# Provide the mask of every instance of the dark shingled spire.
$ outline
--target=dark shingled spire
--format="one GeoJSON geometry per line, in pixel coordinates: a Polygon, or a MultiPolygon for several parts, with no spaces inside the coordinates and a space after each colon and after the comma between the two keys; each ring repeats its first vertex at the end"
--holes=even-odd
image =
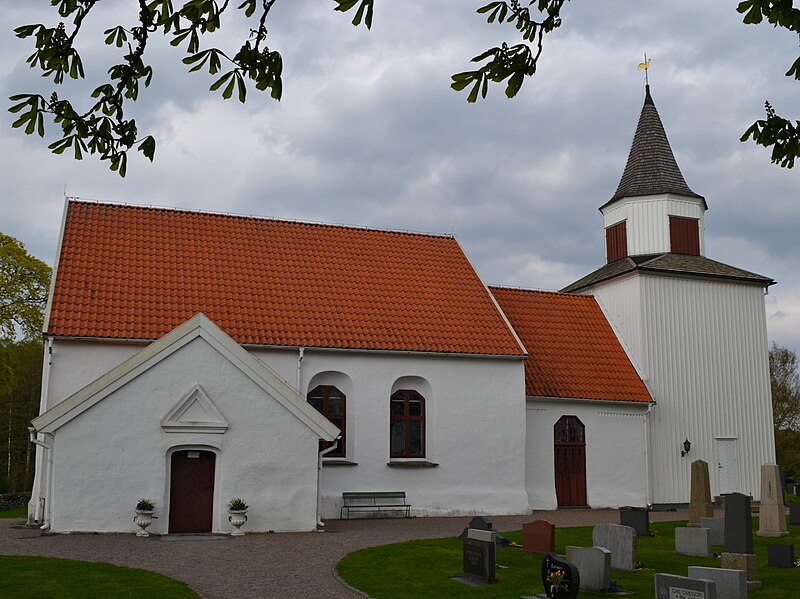
{"type": "Polygon", "coordinates": [[[657,194],[670,193],[702,199],[705,208],[707,208],[704,198],[690,189],[684,179],[675,159],[657,110],[650,94],[650,88],[647,84],[644,103],[625,169],[615,194],[601,209],[622,198],[657,194]]]}

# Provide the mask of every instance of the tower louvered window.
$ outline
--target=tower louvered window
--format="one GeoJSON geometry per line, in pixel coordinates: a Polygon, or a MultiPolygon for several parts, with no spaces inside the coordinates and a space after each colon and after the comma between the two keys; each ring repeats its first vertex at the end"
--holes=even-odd
{"type": "Polygon", "coordinates": [[[606,230],[606,245],[607,263],[611,263],[628,256],[627,245],[627,238],[626,221],[622,221],[605,229],[606,230]]]}
{"type": "Polygon", "coordinates": [[[673,253],[693,255],[700,255],[699,224],[699,220],[694,218],[681,217],[677,216],[669,216],[670,238],[670,251],[673,253]]]}

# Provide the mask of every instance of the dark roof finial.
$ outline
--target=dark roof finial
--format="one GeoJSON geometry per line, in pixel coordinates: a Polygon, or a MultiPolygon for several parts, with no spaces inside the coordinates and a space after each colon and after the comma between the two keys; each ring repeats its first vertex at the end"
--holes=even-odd
{"type": "Polygon", "coordinates": [[[646,91],[644,103],[646,105],[650,105],[655,106],[652,98],[650,92],[650,88],[649,84],[646,84],[645,89],[646,87],[646,91]]]}

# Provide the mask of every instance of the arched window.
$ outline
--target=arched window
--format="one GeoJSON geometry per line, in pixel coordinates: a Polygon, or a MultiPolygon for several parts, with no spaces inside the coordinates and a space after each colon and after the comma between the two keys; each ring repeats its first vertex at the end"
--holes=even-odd
{"type": "Polygon", "coordinates": [[[391,395],[390,408],[390,458],[425,458],[425,398],[416,391],[401,389],[391,395]]]}
{"type": "MultiPolygon", "coordinates": [[[[337,387],[329,385],[319,385],[309,392],[307,396],[308,403],[324,416],[333,424],[339,428],[341,432],[341,436],[336,449],[325,455],[328,457],[345,457],[346,437],[345,425],[346,419],[346,396],[337,387]]],[[[334,442],[328,442],[320,440],[320,451],[331,446],[334,442]]]]}

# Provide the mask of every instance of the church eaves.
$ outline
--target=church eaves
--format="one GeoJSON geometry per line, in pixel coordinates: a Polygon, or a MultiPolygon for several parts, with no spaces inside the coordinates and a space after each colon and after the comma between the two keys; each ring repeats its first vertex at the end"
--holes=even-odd
{"type": "Polygon", "coordinates": [[[669,193],[701,199],[704,209],[708,209],[704,198],[690,189],[686,183],[675,159],[660,117],[650,94],[649,85],[647,85],[645,100],[625,168],[617,189],[612,198],[602,206],[601,210],[620,199],[631,197],[669,193]]]}

